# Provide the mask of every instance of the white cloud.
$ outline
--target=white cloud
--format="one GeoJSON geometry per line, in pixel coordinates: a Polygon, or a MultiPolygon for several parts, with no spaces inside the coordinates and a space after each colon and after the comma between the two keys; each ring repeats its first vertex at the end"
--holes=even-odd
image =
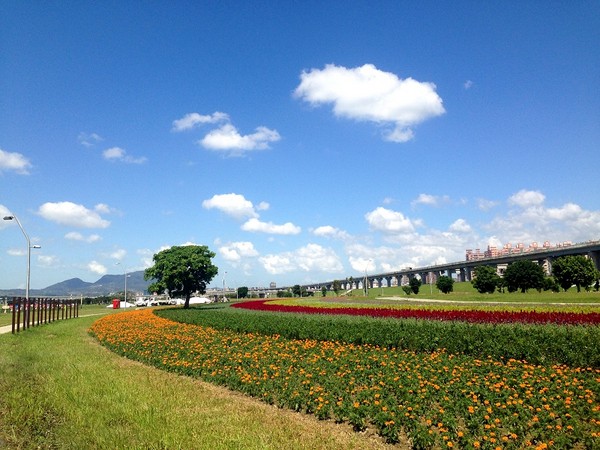
{"type": "Polygon", "coordinates": [[[19,153],[3,151],[4,150],[0,149],[0,173],[3,171],[13,171],[18,174],[25,175],[29,175],[29,170],[32,166],[29,160],[23,155],[19,153]]]}
{"type": "Polygon", "coordinates": [[[7,252],[10,256],[25,256],[27,253],[28,252],[22,249],[8,249],[7,252]]]}
{"type": "Polygon", "coordinates": [[[105,266],[95,260],[90,262],[87,266],[88,270],[94,273],[101,275],[103,275],[107,273],[107,269],[105,266]]]}
{"type": "Polygon", "coordinates": [[[350,256],[349,261],[352,268],[356,271],[363,274],[364,274],[366,270],[367,273],[372,273],[376,271],[376,263],[373,258],[361,257],[354,257],[350,256]]]}
{"type": "Polygon", "coordinates": [[[366,214],[365,217],[372,230],[381,231],[387,233],[409,233],[414,231],[414,224],[400,212],[390,210],[382,207],[379,207],[374,210],[366,214]]]}
{"type": "Polygon", "coordinates": [[[54,267],[59,263],[59,261],[58,257],[50,255],[39,255],[38,254],[37,259],[39,265],[47,268],[54,267]]]}
{"type": "Polygon", "coordinates": [[[498,205],[498,201],[487,200],[489,199],[478,198],[477,201],[477,205],[480,210],[484,211],[488,211],[498,205]]]}
{"type": "Polygon", "coordinates": [[[64,235],[65,239],[86,242],[91,243],[99,241],[101,238],[100,236],[96,234],[92,234],[88,236],[87,237],[82,234],[78,232],[68,232],[65,236],[64,235]]]}
{"type": "Polygon", "coordinates": [[[91,147],[100,142],[104,140],[103,139],[102,137],[95,133],[91,133],[81,132],[78,136],[78,142],[82,145],[86,146],[87,147],[91,147]]]}
{"type": "Polygon", "coordinates": [[[257,127],[255,133],[247,135],[241,135],[233,125],[228,123],[210,132],[198,143],[209,150],[221,151],[227,153],[231,156],[241,156],[247,151],[260,150],[269,148],[269,143],[279,141],[281,137],[277,131],[269,129],[263,126],[257,127]]]}
{"type": "Polygon", "coordinates": [[[103,218],[96,212],[88,209],[82,205],[66,201],[54,203],[50,202],[45,203],[38,209],[38,214],[47,220],[63,225],[84,228],[107,228],[111,223],[103,218]]]}
{"type": "Polygon", "coordinates": [[[508,204],[516,207],[503,216],[498,216],[488,223],[483,225],[483,229],[496,236],[501,242],[522,243],[538,242],[547,240],[553,243],[566,241],[581,242],[600,237],[600,211],[594,211],[586,210],[574,203],[567,203],[559,207],[548,208],[544,205],[545,195],[538,191],[521,190],[508,199],[508,204]]]}
{"type": "MultiPolygon", "coordinates": [[[[253,204],[242,195],[233,193],[227,194],[219,194],[215,195],[210,199],[203,201],[202,206],[206,209],[217,209],[234,218],[240,220],[248,218],[254,218],[258,217],[253,204]]],[[[260,204],[264,207],[263,203],[260,204]]]]}
{"type": "Polygon", "coordinates": [[[412,127],[430,118],[441,115],[445,112],[441,99],[435,91],[436,87],[433,83],[420,82],[410,78],[402,79],[392,73],[381,71],[371,64],[366,64],[360,67],[350,68],[328,64],[323,70],[313,69],[300,75],[301,81],[293,94],[312,105],[333,104],[333,110],[336,116],[391,126],[384,135],[385,139],[394,142],[405,142],[413,138],[412,127]]]}
{"type": "Polygon", "coordinates": [[[280,254],[276,255],[270,254],[260,258],[259,259],[263,266],[266,271],[273,275],[288,273],[298,270],[294,262],[295,258],[292,253],[287,253],[285,254],[280,254]]]}
{"type": "Polygon", "coordinates": [[[315,228],[312,232],[316,236],[332,238],[341,239],[346,239],[350,237],[348,233],[345,231],[335,227],[327,225],[315,228]]]}
{"type": "Polygon", "coordinates": [[[269,203],[262,201],[256,206],[256,210],[261,211],[268,210],[270,207],[269,203]]]}
{"type": "Polygon", "coordinates": [[[119,147],[112,147],[103,151],[103,156],[105,160],[112,161],[118,161],[126,163],[135,164],[141,164],[146,162],[147,158],[143,157],[135,158],[127,154],[125,150],[119,147]]]}
{"type": "Polygon", "coordinates": [[[95,205],[94,210],[100,214],[107,214],[111,212],[112,211],[110,207],[106,204],[102,203],[98,203],[100,204],[95,205]]]}
{"type": "Polygon", "coordinates": [[[279,254],[273,254],[258,258],[267,272],[273,275],[295,272],[324,272],[330,274],[339,273],[343,273],[343,266],[339,258],[333,250],[316,244],[309,244],[300,248],[293,252],[286,252],[279,254]]]}
{"type": "Polygon", "coordinates": [[[220,112],[215,112],[210,115],[203,115],[194,112],[186,114],[183,118],[179,119],[173,121],[172,126],[172,131],[177,132],[193,129],[199,125],[204,124],[212,124],[230,120],[228,114],[220,112]]]}
{"type": "Polygon", "coordinates": [[[293,235],[301,233],[301,228],[295,225],[290,222],[280,225],[273,224],[272,222],[263,222],[255,218],[251,218],[241,226],[241,230],[252,232],[261,232],[270,234],[289,235],[293,235]]]}
{"type": "Polygon", "coordinates": [[[245,242],[232,242],[222,246],[219,248],[219,252],[224,259],[232,263],[236,263],[242,260],[242,258],[250,258],[258,256],[259,254],[252,243],[247,241],[245,242]]]}
{"type": "Polygon", "coordinates": [[[466,80],[463,85],[464,89],[467,90],[468,90],[474,85],[473,81],[469,80],[466,80]]]}
{"type": "Polygon", "coordinates": [[[508,204],[518,206],[522,208],[528,208],[528,207],[541,205],[545,199],[545,195],[538,191],[521,190],[513,195],[508,199],[508,204]]]}
{"type": "Polygon", "coordinates": [[[123,249],[118,249],[116,250],[110,254],[110,258],[115,259],[119,261],[122,261],[125,257],[127,255],[127,251],[123,249]]]}
{"type": "Polygon", "coordinates": [[[448,195],[440,196],[436,196],[422,193],[414,200],[410,203],[414,206],[420,204],[431,206],[439,206],[444,203],[449,203],[450,199],[448,195]]]}
{"type": "Polygon", "coordinates": [[[472,227],[468,224],[466,220],[462,219],[457,219],[456,221],[451,224],[449,228],[451,232],[464,233],[468,233],[472,231],[472,227]]]}

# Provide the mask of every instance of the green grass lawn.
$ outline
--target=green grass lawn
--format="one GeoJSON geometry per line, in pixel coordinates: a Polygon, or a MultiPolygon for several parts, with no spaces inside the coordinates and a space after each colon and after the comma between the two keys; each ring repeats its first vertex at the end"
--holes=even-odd
{"type": "Polygon", "coordinates": [[[165,372],[119,357],[99,345],[86,332],[98,315],[117,312],[110,309],[89,306],[81,310],[80,318],[61,321],[29,329],[16,335],[6,334],[0,336],[0,449],[284,449],[364,449],[387,448],[379,438],[353,432],[348,425],[338,425],[328,421],[319,421],[310,416],[276,408],[210,384],[165,372]]]}

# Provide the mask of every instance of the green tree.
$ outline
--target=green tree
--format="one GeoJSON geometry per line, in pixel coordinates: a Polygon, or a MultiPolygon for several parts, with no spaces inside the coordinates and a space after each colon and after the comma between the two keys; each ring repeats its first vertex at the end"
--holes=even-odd
{"type": "Polygon", "coordinates": [[[474,288],[480,293],[494,293],[497,287],[500,285],[501,279],[498,275],[495,268],[491,266],[487,266],[483,265],[475,268],[475,278],[471,282],[474,288]]]}
{"type": "Polygon", "coordinates": [[[504,274],[504,279],[509,292],[514,292],[519,290],[523,293],[532,288],[541,291],[544,285],[544,280],[545,276],[543,268],[538,264],[532,261],[526,260],[521,260],[512,263],[508,266],[504,274]]]}
{"type": "Polygon", "coordinates": [[[305,289],[301,287],[301,286],[297,284],[292,287],[292,292],[294,296],[304,297],[303,296],[305,292],[305,289]]]}
{"type": "Polygon", "coordinates": [[[248,295],[248,287],[244,286],[242,286],[237,288],[237,294],[238,298],[246,298],[248,295]]]}
{"type": "Polygon", "coordinates": [[[189,308],[190,295],[195,292],[205,293],[207,284],[218,274],[218,268],[211,263],[216,254],[209,250],[207,246],[188,245],[186,246],[175,246],[157,253],[153,257],[154,265],[144,271],[144,280],[156,280],[147,288],[151,292],[161,293],[168,291],[170,295],[180,295],[185,296],[184,308],[189,308]]]}
{"type": "Polygon", "coordinates": [[[445,294],[449,293],[453,291],[453,287],[454,281],[452,277],[446,276],[441,276],[437,279],[436,284],[436,286],[441,292],[445,294]]]}
{"type": "Polygon", "coordinates": [[[544,281],[544,285],[543,287],[544,291],[546,291],[559,292],[560,288],[560,286],[557,282],[553,277],[545,277],[544,281]]]}
{"type": "Polygon", "coordinates": [[[412,289],[411,289],[410,285],[405,285],[401,287],[403,288],[402,289],[406,295],[410,295],[412,293],[412,289]]]}
{"type": "Polygon", "coordinates": [[[582,255],[575,255],[571,256],[566,256],[558,258],[552,263],[552,269],[553,275],[562,288],[566,291],[574,284],[577,288],[577,292],[580,292],[581,287],[588,288],[598,279],[598,272],[592,260],[582,255]]]}
{"type": "Polygon", "coordinates": [[[332,286],[333,291],[335,292],[336,296],[338,295],[340,290],[341,290],[341,282],[338,280],[334,280],[332,286]]]}
{"type": "Polygon", "coordinates": [[[326,297],[327,295],[327,288],[326,286],[322,286],[321,290],[322,294],[322,297],[326,297]]]}
{"type": "Polygon", "coordinates": [[[409,282],[409,285],[412,291],[415,295],[419,293],[419,290],[422,283],[420,279],[415,277],[412,277],[409,282]]]}

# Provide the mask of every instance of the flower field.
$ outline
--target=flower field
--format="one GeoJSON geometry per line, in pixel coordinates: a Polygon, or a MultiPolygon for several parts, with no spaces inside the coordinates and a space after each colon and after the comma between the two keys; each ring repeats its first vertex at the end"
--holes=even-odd
{"type": "MultiPolygon", "coordinates": [[[[389,442],[410,442],[413,448],[517,449],[526,448],[600,448],[600,369],[554,364],[533,364],[526,361],[449,353],[442,348],[426,353],[365,343],[360,345],[341,341],[285,338],[278,334],[258,334],[176,322],[159,317],[149,309],[107,316],[95,322],[90,331],[100,342],[119,354],[165,369],[220,384],[279,406],[313,414],[320,418],[350,423],[358,430],[373,428],[389,442]]],[[[179,314],[188,312],[174,309],[179,314]]]]}
{"type": "Polygon", "coordinates": [[[475,323],[489,323],[493,324],[510,323],[543,324],[549,323],[567,325],[600,324],[600,313],[596,312],[579,313],[575,312],[548,311],[522,310],[523,311],[465,309],[395,308],[340,306],[309,306],[289,304],[267,300],[255,300],[232,305],[233,307],[254,310],[277,312],[291,312],[309,314],[321,314],[366,316],[384,318],[409,318],[431,320],[460,321],[475,323]]]}

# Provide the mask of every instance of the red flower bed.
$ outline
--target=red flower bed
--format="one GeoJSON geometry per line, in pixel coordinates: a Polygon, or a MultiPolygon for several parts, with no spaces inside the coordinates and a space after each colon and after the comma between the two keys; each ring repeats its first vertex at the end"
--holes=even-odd
{"type": "Polygon", "coordinates": [[[346,307],[321,308],[317,307],[292,305],[268,304],[269,300],[257,300],[233,304],[232,307],[251,310],[313,314],[366,316],[380,318],[409,318],[429,320],[454,321],[459,321],[475,323],[489,323],[493,324],[506,323],[545,324],[551,323],[565,325],[600,325],[600,313],[547,312],[525,311],[502,311],[411,309],[372,308],[346,307]]]}

